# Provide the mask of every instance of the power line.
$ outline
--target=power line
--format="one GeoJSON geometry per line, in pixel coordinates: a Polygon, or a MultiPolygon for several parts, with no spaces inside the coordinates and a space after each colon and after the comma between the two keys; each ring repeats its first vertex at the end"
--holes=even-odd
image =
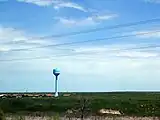
{"type": "Polygon", "coordinates": [[[81,34],[85,34],[95,32],[104,30],[108,30],[120,28],[129,27],[139,25],[145,24],[149,23],[160,22],[160,18],[153,18],[155,19],[142,20],[137,22],[133,22],[121,24],[119,24],[111,26],[106,26],[99,28],[90,29],[88,30],[78,31],[67,33],[58,34],[45,36],[41,37],[33,37],[29,39],[26,40],[40,39],[55,38],[70,36],[81,34]]]}
{"type": "Polygon", "coordinates": [[[111,37],[99,38],[91,40],[80,41],[70,42],[63,43],[59,44],[54,44],[42,46],[33,47],[24,49],[16,49],[10,50],[10,52],[23,51],[34,49],[40,48],[53,47],[61,46],[66,45],[80,44],[81,43],[94,42],[107,40],[116,39],[124,38],[137,36],[151,34],[160,32],[160,30],[156,30],[158,31],[149,32],[139,33],[127,35],[115,36],[111,37]]]}
{"type": "MultiPolygon", "coordinates": [[[[84,55],[87,54],[85,55],[90,54],[92,53],[93,55],[93,53],[95,54],[102,53],[100,51],[94,52],[88,51],[90,52],[81,52],[69,54],[64,54],[52,56],[41,56],[37,57],[25,58],[12,59],[0,60],[0,62],[4,62],[15,61],[30,60],[37,59],[46,59],[56,57],[64,57],[78,55],[84,55]]],[[[142,49],[151,48],[159,48],[160,46],[160,45],[149,45],[151,46],[146,46],[138,47],[128,48],[116,50],[111,50],[107,52],[112,52],[110,51],[115,52],[119,51],[134,50],[142,49]]]]}
{"type": "MultiPolygon", "coordinates": [[[[49,37],[63,37],[75,35],[80,34],[84,34],[94,32],[105,30],[115,29],[120,28],[133,26],[137,25],[150,23],[155,22],[159,22],[160,20],[160,18],[156,18],[154,19],[145,20],[141,21],[135,22],[123,24],[120,24],[112,26],[107,26],[99,28],[92,29],[88,30],[80,31],[68,33],[60,34],[48,36],[49,37]]],[[[44,38],[43,36],[42,39],[44,38]]]]}
{"type": "Polygon", "coordinates": [[[80,34],[84,34],[88,33],[95,32],[108,29],[115,29],[125,27],[133,26],[143,24],[151,23],[152,22],[156,22],[160,21],[160,18],[156,18],[158,19],[153,19],[141,21],[132,23],[121,24],[112,26],[106,26],[101,28],[97,28],[88,30],[80,31],[69,33],[60,34],[54,35],[49,36],[51,37],[59,37],[70,36],[80,34]]]}

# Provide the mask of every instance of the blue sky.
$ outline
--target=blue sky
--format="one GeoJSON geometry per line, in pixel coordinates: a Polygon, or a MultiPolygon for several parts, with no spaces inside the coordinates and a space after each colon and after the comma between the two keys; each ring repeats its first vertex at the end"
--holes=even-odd
{"type": "Polygon", "coordinates": [[[54,91],[54,82],[52,72],[53,68],[58,67],[61,69],[61,73],[59,83],[59,90],[62,91],[113,91],[130,91],[134,90],[139,91],[159,91],[160,77],[160,48],[130,49],[131,48],[148,46],[153,45],[160,45],[160,32],[154,32],[160,29],[160,21],[158,22],[116,29],[99,31],[91,33],[77,35],[73,36],[40,38],[44,36],[60,34],[96,28],[145,20],[156,18],[160,18],[160,0],[0,0],[0,60],[12,60],[12,61],[0,61],[0,92],[10,92],[19,91],[23,92],[27,90],[40,92],[47,91],[54,91]],[[14,51],[12,50],[19,49],[32,48],[45,45],[58,44],[69,42],[92,40],[99,38],[105,38],[130,34],[138,34],[132,37],[99,41],[69,45],[57,46],[14,51]],[[46,57],[46,59],[18,60],[14,61],[11,59],[21,59],[39,57],[46,57]],[[149,34],[137,35],[144,32],[149,32],[149,34]],[[123,50],[127,48],[129,50],[123,50]]]}

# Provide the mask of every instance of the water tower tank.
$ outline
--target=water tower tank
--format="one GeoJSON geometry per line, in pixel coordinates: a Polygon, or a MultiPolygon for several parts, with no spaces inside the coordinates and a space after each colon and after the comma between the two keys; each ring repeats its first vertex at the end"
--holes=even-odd
{"type": "Polygon", "coordinates": [[[56,77],[57,76],[60,74],[60,69],[59,68],[55,68],[54,70],[53,68],[53,73],[56,77]]]}

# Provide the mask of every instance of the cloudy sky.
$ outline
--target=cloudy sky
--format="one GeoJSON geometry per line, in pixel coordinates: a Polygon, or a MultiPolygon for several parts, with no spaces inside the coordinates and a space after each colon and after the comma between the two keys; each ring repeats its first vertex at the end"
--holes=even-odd
{"type": "Polygon", "coordinates": [[[59,90],[62,91],[114,91],[128,91],[133,90],[140,91],[144,90],[151,91],[160,91],[160,21],[152,22],[145,24],[141,24],[133,26],[114,28],[116,29],[105,29],[98,31],[81,34],[69,35],[71,33],[124,24],[153,19],[160,18],[160,0],[0,0],[0,92],[10,92],[19,91],[23,92],[27,90],[40,92],[47,91],[54,91],[54,78],[52,74],[52,69],[56,67],[60,68],[61,72],[59,83],[59,90]],[[124,36],[129,35],[128,37],[115,37],[118,36],[124,36]]]}

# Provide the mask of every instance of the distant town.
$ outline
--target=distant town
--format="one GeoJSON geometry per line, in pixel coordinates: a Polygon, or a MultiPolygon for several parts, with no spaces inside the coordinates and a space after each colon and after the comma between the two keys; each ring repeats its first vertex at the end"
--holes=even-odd
{"type": "MultiPolygon", "coordinates": [[[[1,95],[0,93],[0,98],[14,98],[12,97],[16,98],[29,97],[35,98],[38,97],[54,97],[54,93],[2,93],[1,95]]],[[[72,95],[70,94],[66,94],[68,93],[61,95],[63,96],[67,96],[65,97],[72,95]]]]}

